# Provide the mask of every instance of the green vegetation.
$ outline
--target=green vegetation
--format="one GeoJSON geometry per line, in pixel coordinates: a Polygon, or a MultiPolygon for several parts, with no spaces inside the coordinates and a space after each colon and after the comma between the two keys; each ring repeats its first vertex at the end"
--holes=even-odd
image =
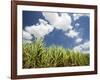
{"type": "Polygon", "coordinates": [[[44,42],[40,39],[36,39],[33,43],[23,43],[23,68],[39,68],[54,67],[64,67],[71,66],[69,67],[74,66],[88,66],[89,64],[89,54],[85,54],[78,52],[68,49],[66,49],[60,46],[57,46],[53,45],[49,47],[46,47],[44,42]]]}

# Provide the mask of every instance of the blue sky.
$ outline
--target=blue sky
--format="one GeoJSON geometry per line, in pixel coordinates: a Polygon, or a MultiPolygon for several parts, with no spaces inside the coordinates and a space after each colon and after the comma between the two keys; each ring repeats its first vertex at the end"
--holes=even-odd
{"type": "Polygon", "coordinates": [[[23,11],[23,42],[27,42],[31,43],[34,39],[35,38],[42,38],[48,47],[49,46],[54,44],[56,45],[63,46],[65,48],[69,48],[82,51],[85,52],[89,52],[89,48],[90,48],[89,44],[90,40],[90,36],[89,32],[90,34],[89,28],[90,30],[90,25],[89,23],[90,19],[89,14],[83,13],[69,13],[71,12],[65,13],[67,12],[63,13],[59,12],[60,13],[56,12],[43,12],[37,11],[39,12],[33,11],[23,11]]]}

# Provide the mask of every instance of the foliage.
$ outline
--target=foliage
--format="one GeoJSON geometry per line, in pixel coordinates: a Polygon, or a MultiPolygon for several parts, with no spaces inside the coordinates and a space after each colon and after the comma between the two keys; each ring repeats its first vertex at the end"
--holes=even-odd
{"type": "Polygon", "coordinates": [[[42,39],[37,39],[32,43],[23,43],[23,68],[39,68],[54,67],[60,67],[75,66],[88,66],[89,64],[89,54],[79,53],[81,52],[70,50],[72,49],[66,49],[61,46],[57,46],[53,45],[49,47],[46,47],[45,44],[42,39]]]}

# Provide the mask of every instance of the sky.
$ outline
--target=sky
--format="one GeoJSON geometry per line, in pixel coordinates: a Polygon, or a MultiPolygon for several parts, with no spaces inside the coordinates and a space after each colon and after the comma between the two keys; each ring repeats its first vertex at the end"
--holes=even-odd
{"type": "Polygon", "coordinates": [[[46,46],[56,45],[61,46],[65,47],[63,48],[68,48],[76,50],[83,52],[89,53],[90,45],[90,18],[89,14],[85,13],[78,13],[62,12],[52,12],[36,11],[23,11],[23,19],[22,17],[23,21],[23,29],[22,33],[23,37],[23,42],[32,43],[36,37],[37,38],[40,39],[41,37],[46,44],[46,46]]]}

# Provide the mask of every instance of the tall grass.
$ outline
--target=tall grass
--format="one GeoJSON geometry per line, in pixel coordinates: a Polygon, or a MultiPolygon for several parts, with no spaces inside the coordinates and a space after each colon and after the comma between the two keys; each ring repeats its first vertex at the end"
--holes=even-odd
{"type": "Polygon", "coordinates": [[[49,47],[46,47],[44,42],[40,39],[36,39],[33,43],[23,43],[23,68],[39,68],[54,67],[60,67],[75,66],[85,66],[89,65],[89,54],[85,54],[78,52],[68,49],[66,49],[60,46],[57,46],[53,45],[49,47]]]}

